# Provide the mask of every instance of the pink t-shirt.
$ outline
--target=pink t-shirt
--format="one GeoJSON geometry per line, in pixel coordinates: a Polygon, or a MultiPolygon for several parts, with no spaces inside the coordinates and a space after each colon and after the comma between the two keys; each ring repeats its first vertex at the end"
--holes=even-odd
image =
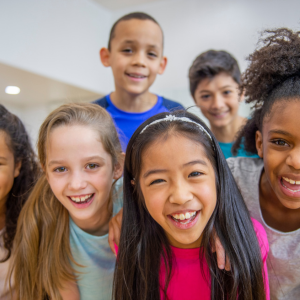
{"type": "MultiPolygon", "coordinates": [[[[199,248],[189,249],[183,249],[171,247],[174,255],[174,260],[172,271],[172,275],[167,292],[168,299],[175,300],[189,299],[190,300],[197,299],[206,300],[210,300],[210,283],[209,285],[210,276],[208,267],[205,261],[203,261],[203,266],[205,277],[201,273],[199,257],[199,248]]],[[[259,222],[253,219],[252,220],[259,242],[263,261],[265,287],[266,293],[266,299],[270,300],[267,268],[266,261],[269,248],[268,242],[265,230],[259,222]]],[[[160,272],[161,299],[164,299],[163,289],[165,282],[166,271],[163,265],[160,272]]]]}
{"type": "MultiPolygon", "coordinates": [[[[180,300],[184,299],[195,300],[210,300],[210,283],[209,285],[210,275],[207,263],[203,260],[203,268],[205,276],[204,278],[201,272],[199,257],[199,248],[189,249],[183,249],[170,246],[175,257],[175,261],[172,267],[172,276],[167,291],[168,300],[180,300]]],[[[251,218],[259,242],[263,263],[263,272],[266,295],[266,300],[270,299],[269,285],[267,267],[266,261],[269,250],[269,246],[266,233],[263,227],[259,222],[252,218],[251,218]]],[[[163,286],[164,288],[166,272],[162,261],[162,265],[159,276],[159,280],[161,289],[161,299],[164,299],[163,286]]],[[[115,244],[116,253],[118,253],[118,246],[115,244]]]]}

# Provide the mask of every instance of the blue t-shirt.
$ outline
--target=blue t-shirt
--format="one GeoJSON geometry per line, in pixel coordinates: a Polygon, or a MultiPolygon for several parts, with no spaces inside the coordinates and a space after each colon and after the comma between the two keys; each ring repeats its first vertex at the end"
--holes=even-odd
{"type": "Polygon", "coordinates": [[[109,94],[103,98],[99,99],[93,102],[105,108],[109,112],[113,119],[117,128],[123,151],[125,152],[128,143],[135,130],[145,121],[158,113],[184,109],[182,105],[174,101],[168,100],[160,96],[157,96],[157,101],[155,105],[151,109],[144,112],[138,113],[128,112],[118,109],[112,102],[109,94]]]}
{"type": "MultiPolygon", "coordinates": [[[[76,270],[77,282],[80,294],[80,299],[87,300],[92,300],[96,299],[101,300],[112,300],[112,287],[115,264],[116,259],[109,246],[108,241],[108,234],[101,236],[94,236],[84,231],[77,226],[70,217],[70,244],[72,255],[75,261],[84,267],[81,267],[71,262],[72,267],[76,270]]],[[[115,215],[121,208],[123,204],[123,200],[122,185],[123,181],[121,177],[118,181],[115,186],[113,200],[113,215],[115,215]]]]}
{"type": "MultiPolygon", "coordinates": [[[[234,156],[232,153],[231,149],[233,145],[233,142],[229,143],[225,143],[219,142],[219,145],[226,159],[234,156]]],[[[241,148],[238,149],[238,152],[236,156],[234,157],[258,157],[258,155],[249,153],[245,151],[245,150],[242,144],[241,148]]]]}

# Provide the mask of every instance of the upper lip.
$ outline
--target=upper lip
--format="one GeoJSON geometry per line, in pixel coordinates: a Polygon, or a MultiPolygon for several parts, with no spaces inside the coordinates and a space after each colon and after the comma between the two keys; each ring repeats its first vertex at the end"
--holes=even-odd
{"type": "Polygon", "coordinates": [[[210,112],[210,114],[215,115],[219,115],[225,113],[226,113],[230,110],[225,110],[227,111],[214,112],[210,112]]]}
{"type": "Polygon", "coordinates": [[[147,77],[147,75],[141,73],[133,72],[126,72],[127,75],[131,75],[138,76],[147,77]]]}
{"type": "Polygon", "coordinates": [[[184,210],[179,210],[168,214],[168,215],[183,214],[192,212],[201,210],[199,209],[186,209],[184,210]]]}

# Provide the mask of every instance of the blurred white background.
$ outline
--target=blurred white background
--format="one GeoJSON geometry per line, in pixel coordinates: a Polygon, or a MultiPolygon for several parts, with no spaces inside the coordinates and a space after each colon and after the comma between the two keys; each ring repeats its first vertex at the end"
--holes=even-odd
{"type": "MultiPolygon", "coordinates": [[[[202,52],[209,49],[226,50],[233,54],[239,62],[242,72],[247,67],[246,57],[256,48],[260,30],[271,28],[284,27],[300,30],[300,0],[294,0],[167,0],[0,0],[0,102],[22,119],[35,143],[39,126],[49,112],[62,103],[72,101],[92,101],[112,91],[114,87],[111,70],[103,67],[99,59],[99,49],[107,44],[109,32],[113,23],[124,14],[135,11],[143,11],[153,16],[162,26],[165,37],[165,54],[168,58],[167,69],[163,75],[157,77],[151,91],[182,103],[186,107],[194,104],[188,89],[188,70],[195,57],[202,52]],[[21,89],[20,95],[8,95],[3,91],[7,85],[18,85],[21,89]]],[[[243,104],[239,112],[245,116],[249,114],[249,107],[243,104]]]]}

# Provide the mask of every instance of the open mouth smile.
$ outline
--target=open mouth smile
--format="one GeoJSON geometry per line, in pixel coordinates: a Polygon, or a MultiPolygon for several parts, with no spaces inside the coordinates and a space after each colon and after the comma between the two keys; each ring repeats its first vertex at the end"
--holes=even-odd
{"type": "Polygon", "coordinates": [[[280,185],[281,189],[285,195],[292,197],[300,197],[300,179],[299,181],[291,179],[287,177],[284,176],[280,178],[280,185]]]}
{"type": "Polygon", "coordinates": [[[192,211],[184,213],[176,214],[172,214],[168,215],[169,218],[176,227],[182,229],[188,229],[194,226],[199,218],[200,210],[196,211],[192,211]]]}
{"type": "Polygon", "coordinates": [[[95,193],[91,193],[91,194],[82,195],[74,196],[68,196],[69,199],[73,205],[77,208],[84,208],[90,205],[92,202],[94,198],[95,193]]]}

